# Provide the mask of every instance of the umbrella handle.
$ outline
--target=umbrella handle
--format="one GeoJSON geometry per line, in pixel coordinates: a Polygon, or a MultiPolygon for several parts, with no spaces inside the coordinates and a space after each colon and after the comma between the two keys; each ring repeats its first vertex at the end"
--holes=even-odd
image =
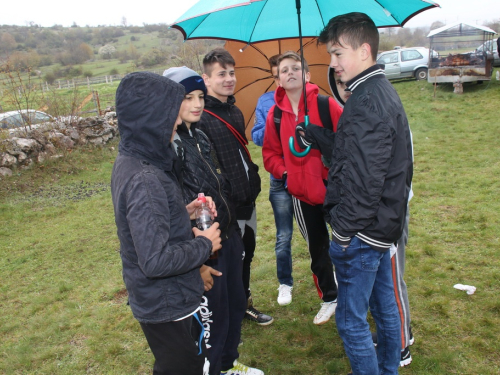
{"type": "MultiPolygon", "coordinates": [[[[310,152],[311,146],[307,146],[307,147],[304,151],[300,152],[296,151],[294,147],[294,139],[292,135],[289,139],[289,147],[292,154],[297,157],[303,157],[307,155],[310,152]]],[[[305,116],[304,120],[304,124],[306,128],[307,127],[309,123],[309,116],[305,116]]]]}

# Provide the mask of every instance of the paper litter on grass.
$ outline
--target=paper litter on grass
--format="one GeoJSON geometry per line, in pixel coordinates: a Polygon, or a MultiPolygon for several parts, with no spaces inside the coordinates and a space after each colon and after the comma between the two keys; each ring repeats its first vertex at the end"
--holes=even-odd
{"type": "Polygon", "coordinates": [[[455,284],[454,287],[455,288],[459,290],[462,290],[466,291],[468,295],[472,295],[476,291],[476,287],[468,285],[459,284],[455,284]]]}

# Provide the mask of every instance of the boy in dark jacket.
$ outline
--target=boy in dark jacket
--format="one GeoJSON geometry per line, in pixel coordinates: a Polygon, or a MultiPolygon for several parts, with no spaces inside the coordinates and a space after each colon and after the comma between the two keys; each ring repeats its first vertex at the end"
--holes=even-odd
{"type": "Polygon", "coordinates": [[[397,374],[401,355],[400,321],[395,299],[389,249],[402,235],[413,171],[411,137],[410,130],[403,106],[395,90],[386,78],[383,70],[375,64],[379,40],[378,31],[373,21],[364,13],[350,13],[332,18],[320,34],[319,42],[325,44],[331,56],[331,67],[352,94],[346,104],[338,125],[332,156],[332,166],[329,171],[327,192],[324,205],[332,228],[332,240],[329,252],[335,266],[338,285],[338,305],[336,315],[337,329],[342,340],[354,374],[397,374]],[[366,316],[369,308],[377,326],[378,346],[375,352],[366,316]]]}
{"type": "Polygon", "coordinates": [[[222,369],[227,370],[226,374],[255,375],[263,375],[263,371],[245,366],[237,361],[239,356],[238,349],[241,331],[241,325],[246,309],[246,303],[242,275],[242,268],[244,248],[236,218],[234,206],[230,199],[228,182],[222,174],[215,152],[208,138],[197,126],[203,111],[206,88],[202,77],[188,67],[175,67],[165,71],[163,75],[184,86],[186,93],[179,113],[182,123],[177,129],[173,144],[178,156],[177,161],[185,203],[191,202],[201,191],[207,196],[211,196],[217,208],[216,222],[220,224],[222,247],[216,258],[205,261],[209,278],[203,299],[201,313],[203,323],[205,327],[205,342],[207,346],[210,365],[209,375],[220,375],[222,369]]]}
{"type": "MultiPolygon", "coordinates": [[[[402,235],[397,242],[397,246],[391,246],[391,263],[395,292],[396,301],[400,317],[401,327],[401,355],[400,366],[404,367],[408,365],[412,362],[412,358],[409,346],[414,344],[414,339],[411,328],[410,308],[407,287],[404,279],[405,263],[405,249],[408,241],[409,231],[409,208],[408,206],[402,235]]],[[[339,80],[335,74],[335,70],[329,67],[329,82],[330,88],[334,97],[340,106],[344,107],[345,103],[351,94],[351,91],[345,91],[345,83],[339,80]]],[[[373,333],[374,339],[376,343],[376,333],[373,333]]],[[[409,201],[414,193],[410,192],[409,201]]],[[[306,132],[309,136],[309,126],[306,132]]],[[[333,144],[330,149],[333,150],[333,144]]],[[[331,156],[331,151],[329,157],[331,156]]]]}
{"type": "Polygon", "coordinates": [[[257,223],[255,206],[255,202],[261,189],[261,184],[257,165],[253,163],[246,145],[248,144],[245,133],[243,114],[235,104],[234,92],[236,83],[234,60],[230,54],[222,48],[216,48],[208,53],[203,60],[204,72],[203,76],[208,93],[205,99],[205,109],[198,126],[209,138],[213,144],[224,174],[231,183],[231,196],[236,208],[237,221],[242,233],[245,250],[245,257],[243,263],[243,282],[248,303],[245,318],[256,322],[261,325],[267,325],[273,323],[273,318],[257,310],[253,305],[250,289],[250,275],[251,263],[255,252],[257,223]]]}
{"type": "Polygon", "coordinates": [[[173,171],[174,152],[170,142],[180,121],[178,114],[184,95],[183,86],[153,73],[131,73],[121,81],[116,94],[116,105],[120,136],[119,153],[114,163],[111,181],[111,189],[123,268],[123,277],[128,292],[130,306],[134,316],[139,322],[155,357],[154,374],[208,374],[209,363],[207,359],[200,313],[200,305],[205,285],[200,276],[200,268],[210,255],[220,248],[220,231],[217,223],[205,231],[191,229],[190,218],[194,218],[197,202],[192,202],[186,206],[183,201],[179,184],[173,171]]]}

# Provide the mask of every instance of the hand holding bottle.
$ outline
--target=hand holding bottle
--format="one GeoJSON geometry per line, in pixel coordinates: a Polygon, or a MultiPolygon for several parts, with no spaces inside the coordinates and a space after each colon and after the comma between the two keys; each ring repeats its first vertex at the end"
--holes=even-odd
{"type": "MultiPolygon", "coordinates": [[[[191,220],[195,220],[196,218],[196,212],[197,208],[201,206],[202,202],[197,198],[187,205],[185,205],[191,220]]],[[[217,217],[217,213],[216,206],[211,197],[207,196],[206,198],[205,196],[206,201],[206,205],[207,205],[213,217],[217,217]]],[[[204,193],[199,193],[202,194],[204,193]]]]}
{"type": "Polygon", "coordinates": [[[212,243],[212,254],[213,254],[220,249],[221,249],[221,236],[220,238],[221,231],[217,228],[219,228],[219,223],[215,222],[208,229],[204,230],[203,231],[195,227],[192,228],[195,237],[202,236],[203,236],[209,239],[212,243]]]}

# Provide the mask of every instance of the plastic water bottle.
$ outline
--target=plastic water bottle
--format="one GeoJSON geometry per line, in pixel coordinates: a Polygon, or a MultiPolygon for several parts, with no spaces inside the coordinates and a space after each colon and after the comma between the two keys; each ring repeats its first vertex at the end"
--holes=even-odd
{"type": "MultiPolygon", "coordinates": [[[[198,207],[196,211],[196,224],[198,228],[203,231],[209,228],[213,223],[213,221],[210,209],[208,207],[204,193],[198,193],[198,201],[201,201],[201,206],[198,207]]],[[[218,252],[214,252],[208,259],[216,259],[218,256],[218,252]]]]}
{"type": "Polygon", "coordinates": [[[201,230],[205,230],[209,228],[213,223],[211,212],[206,203],[206,198],[204,193],[198,193],[198,201],[201,201],[201,206],[198,207],[196,211],[196,223],[197,227],[201,230]]]}

